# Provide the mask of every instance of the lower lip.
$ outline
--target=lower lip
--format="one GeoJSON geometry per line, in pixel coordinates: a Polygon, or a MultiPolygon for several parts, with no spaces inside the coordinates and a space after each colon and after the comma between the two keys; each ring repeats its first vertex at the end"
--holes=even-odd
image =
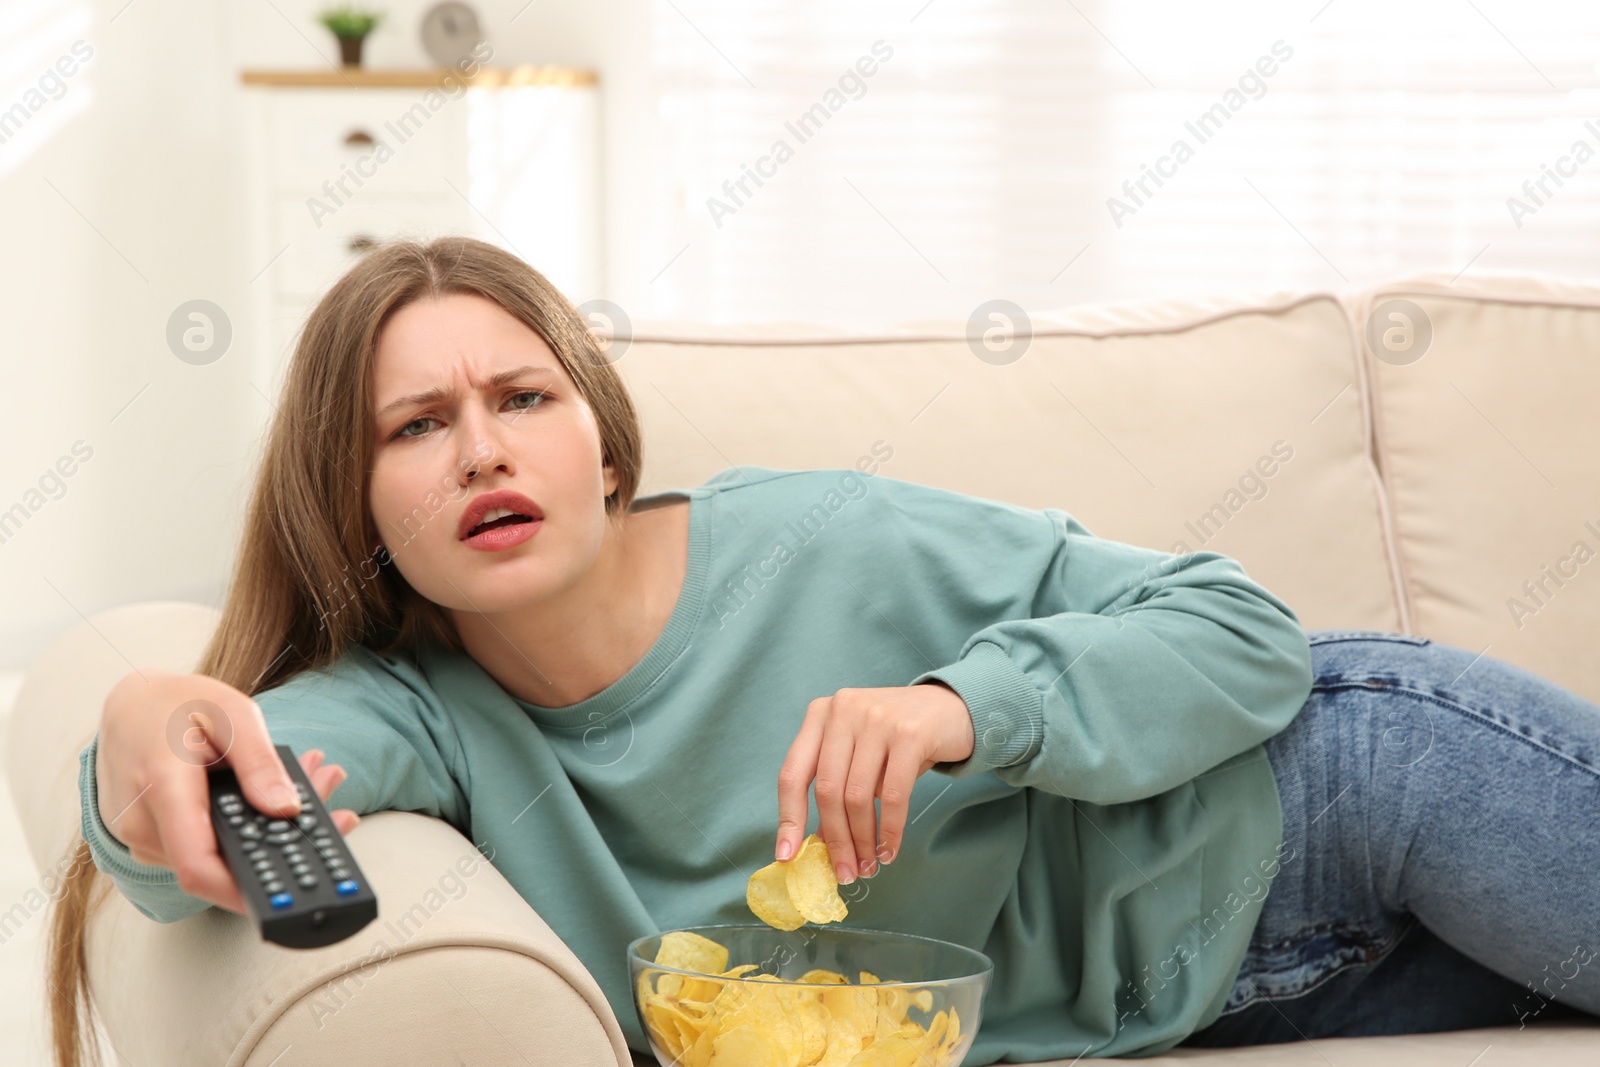
{"type": "Polygon", "coordinates": [[[543,519],[521,523],[489,530],[467,538],[463,542],[467,547],[481,551],[499,551],[513,547],[530,539],[543,526],[543,519]]]}

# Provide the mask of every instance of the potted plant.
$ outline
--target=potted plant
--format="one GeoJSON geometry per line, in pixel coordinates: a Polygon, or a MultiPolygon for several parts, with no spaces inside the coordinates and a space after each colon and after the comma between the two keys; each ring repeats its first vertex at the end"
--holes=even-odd
{"type": "Polygon", "coordinates": [[[342,63],[346,66],[360,66],[362,49],[365,38],[376,28],[383,18],[382,11],[366,11],[348,5],[329,9],[318,15],[318,21],[335,35],[341,47],[342,63]]]}

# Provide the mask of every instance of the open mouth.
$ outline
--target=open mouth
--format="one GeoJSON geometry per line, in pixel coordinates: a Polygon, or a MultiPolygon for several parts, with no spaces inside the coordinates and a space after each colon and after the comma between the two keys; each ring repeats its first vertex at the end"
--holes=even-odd
{"type": "Polygon", "coordinates": [[[483,521],[471,529],[468,534],[469,538],[487,531],[522,524],[530,523],[534,521],[531,517],[521,514],[511,513],[483,521]]]}

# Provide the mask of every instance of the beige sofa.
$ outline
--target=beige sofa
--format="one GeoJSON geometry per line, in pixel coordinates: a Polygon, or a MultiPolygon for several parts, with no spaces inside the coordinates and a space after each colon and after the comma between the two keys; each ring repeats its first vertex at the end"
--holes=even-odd
{"type": "MultiPolygon", "coordinates": [[[[1600,703],[1600,562],[1577,561],[1576,542],[1600,547],[1600,286],[1541,278],[1410,278],[1371,291],[1080,308],[1034,317],[1031,332],[1000,353],[968,343],[964,322],[911,327],[866,338],[799,327],[675,329],[613,346],[646,423],[646,493],[698,482],[736,462],[785,467],[853,466],[877,447],[893,449],[881,474],[1075,514],[1097,535],[1172,550],[1209,548],[1229,554],[1294,607],[1306,627],[1410,631],[1522,664],[1600,703]],[[1364,341],[1370,310],[1396,297],[1412,301],[1413,348],[1376,354],[1364,341]]],[[[109,1039],[127,1065],[174,1065],[630,1064],[620,1029],[589,972],[491,866],[479,866],[464,895],[430,911],[428,889],[473,846],[442,821],[391,811],[368,816],[349,841],[382,899],[381,918],[355,939],[315,951],[291,951],[260,942],[244,919],[215,909],[175,925],[152,923],[117,894],[90,931],[91,975],[109,1039]]],[[[61,637],[29,672],[12,718],[9,777],[40,870],[56,868],[78,824],[77,757],[93,733],[105,691],[132,664],[190,669],[216,616],[197,604],[147,602],[106,612],[61,637]]],[[[1600,1026],[1543,1024],[1438,1034],[1173,1053],[1150,1062],[1232,1057],[1239,1064],[1592,1064],[1600,1054],[1600,1026]]]]}

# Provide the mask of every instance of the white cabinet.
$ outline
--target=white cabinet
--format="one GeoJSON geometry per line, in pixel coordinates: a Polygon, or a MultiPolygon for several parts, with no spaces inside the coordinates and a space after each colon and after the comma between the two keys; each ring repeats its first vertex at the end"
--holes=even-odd
{"type": "Polygon", "coordinates": [[[275,403],[282,375],[305,317],[321,295],[372,243],[399,236],[426,238],[448,233],[466,234],[499,245],[533,265],[576,304],[600,291],[600,159],[597,79],[592,72],[550,67],[484,68],[464,84],[442,85],[443,71],[246,72],[247,156],[253,263],[261,269],[250,285],[255,323],[257,383],[275,403]]]}

